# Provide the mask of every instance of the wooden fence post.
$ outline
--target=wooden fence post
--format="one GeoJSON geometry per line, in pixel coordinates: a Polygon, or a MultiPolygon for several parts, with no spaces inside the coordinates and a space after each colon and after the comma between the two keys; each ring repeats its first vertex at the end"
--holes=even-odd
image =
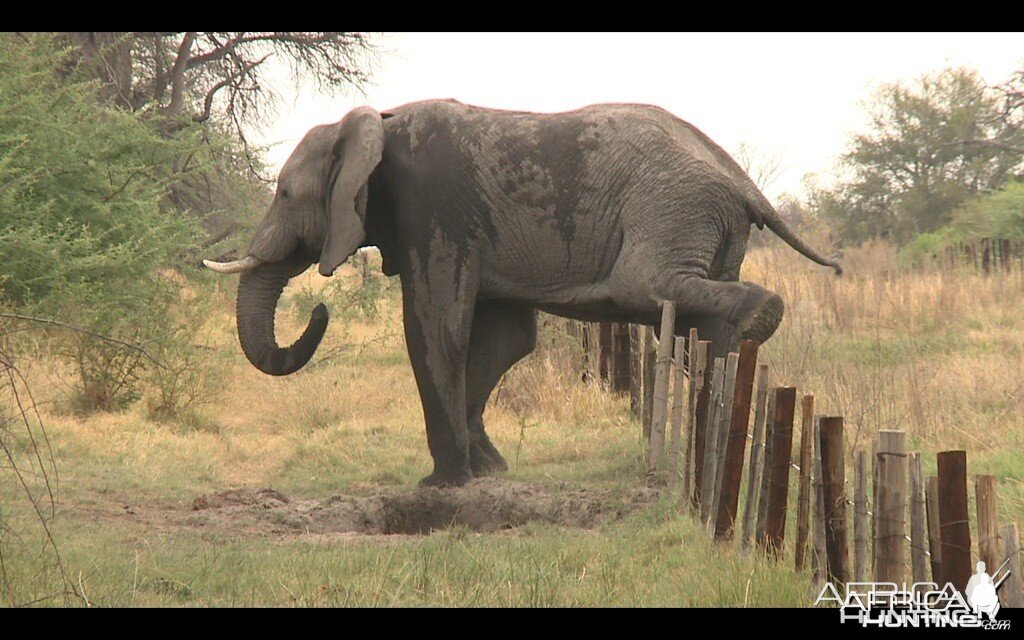
{"type": "Polygon", "coordinates": [[[861,450],[856,453],[855,482],[855,506],[854,530],[855,548],[854,577],[855,582],[862,582],[868,579],[869,556],[868,545],[868,524],[869,520],[868,509],[868,452],[861,450]]]}
{"type": "Polygon", "coordinates": [[[738,352],[727,353],[725,373],[718,419],[717,435],[718,441],[717,447],[718,455],[714,485],[714,492],[708,524],[710,532],[714,535],[717,522],[717,518],[721,497],[729,433],[729,427],[735,390],[735,385],[738,368],[738,352]]]}
{"type": "Polygon", "coordinates": [[[699,475],[696,464],[696,457],[703,440],[697,438],[700,431],[698,424],[698,398],[702,395],[705,382],[708,341],[698,341],[696,328],[690,330],[690,362],[688,435],[686,450],[686,464],[683,490],[680,503],[681,509],[695,495],[699,484],[699,475]]]}
{"type": "Polygon", "coordinates": [[[645,326],[643,330],[642,382],[642,420],[644,443],[649,442],[651,435],[652,411],[653,411],[656,362],[656,347],[653,327],[645,326]]]}
{"type": "Polygon", "coordinates": [[[941,580],[942,576],[938,497],[938,477],[930,476],[927,481],[926,488],[926,505],[929,547],[932,581],[940,586],[944,584],[941,580]]]}
{"type": "Polygon", "coordinates": [[[649,476],[656,474],[664,452],[665,442],[665,432],[668,404],[668,393],[674,337],[675,315],[675,303],[665,301],[662,305],[662,311],[654,383],[650,438],[648,447],[647,470],[649,476]]]}
{"type": "Polygon", "coordinates": [[[769,370],[768,365],[761,364],[759,368],[758,380],[754,414],[754,429],[748,471],[747,493],[744,509],[744,516],[742,534],[742,547],[748,548],[752,540],[757,509],[758,490],[764,461],[765,405],[767,397],[768,377],[769,370]]]}
{"type": "Polygon", "coordinates": [[[630,324],[617,322],[613,324],[612,355],[612,372],[611,387],[614,392],[621,395],[629,393],[632,387],[630,324]]]}
{"type": "Polygon", "coordinates": [[[811,524],[811,539],[813,548],[812,559],[813,579],[816,590],[827,581],[827,557],[825,527],[825,505],[823,475],[820,418],[815,418],[813,422],[812,483],[813,517],[811,524]]]}
{"type": "Polygon", "coordinates": [[[701,521],[706,523],[710,516],[712,502],[714,498],[714,484],[716,476],[718,438],[717,433],[718,416],[723,383],[725,362],[723,358],[714,358],[711,391],[705,428],[705,436],[700,503],[700,509],[701,521]]]}
{"type": "Polygon", "coordinates": [[[968,509],[966,451],[944,451],[937,455],[940,535],[942,550],[942,563],[943,583],[952,583],[955,588],[962,592],[966,587],[972,573],[970,533],[968,509]]]}
{"type": "Polygon", "coordinates": [[[775,420],[774,415],[778,388],[773,388],[768,392],[767,407],[765,418],[765,441],[763,453],[762,469],[759,480],[759,495],[754,541],[764,549],[765,543],[765,531],[767,520],[767,513],[768,509],[773,437],[775,420]]]}
{"type": "Polygon", "coordinates": [[[703,474],[704,465],[703,461],[706,442],[706,425],[711,404],[712,384],[714,366],[709,357],[711,345],[709,341],[701,340],[698,344],[703,353],[704,376],[697,394],[697,398],[694,407],[694,436],[693,455],[694,459],[693,472],[692,504],[694,509],[699,513],[702,504],[703,474]]]}
{"type": "Polygon", "coordinates": [[[914,583],[922,583],[927,582],[928,568],[926,546],[927,542],[926,529],[926,500],[920,452],[910,453],[909,464],[909,494],[911,537],[910,547],[911,555],[911,575],[914,583]]]}
{"type": "Polygon", "coordinates": [[[792,428],[795,409],[796,389],[792,387],[777,388],[774,421],[772,432],[772,453],[771,466],[767,469],[770,473],[769,494],[765,531],[767,551],[776,556],[781,555],[784,538],[792,446],[792,428]]]}
{"type": "Polygon", "coordinates": [[[642,347],[639,327],[634,324],[628,324],[629,347],[630,351],[629,358],[629,387],[630,411],[637,419],[642,421],[643,417],[642,412],[642,347]]]}
{"type": "Polygon", "coordinates": [[[728,433],[715,531],[716,539],[732,539],[738,511],[744,456],[748,434],[753,386],[759,344],[750,340],[742,340],[737,358],[737,366],[728,425],[728,433]]]}
{"type": "Polygon", "coordinates": [[[1022,576],[1021,549],[1017,523],[1008,523],[1003,526],[1001,532],[1003,551],[1002,556],[1004,561],[1008,560],[1007,565],[1010,574],[1006,582],[998,592],[1002,606],[1017,608],[1024,608],[1024,576],[1022,576]]]}
{"type": "Polygon", "coordinates": [[[1000,550],[996,496],[996,477],[989,475],[978,475],[975,480],[976,498],[976,507],[978,526],[978,551],[979,559],[986,563],[987,570],[990,574],[995,572],[999,567],[1000,550]]]}
{"type": "Polygon", "coordinates": [[[904,550],[906,526],[907,457],[905,432],[881,430],[877,437],[877,471],[874,512],[876,520],[874,571],[874,582],[893,582],[899,585],[904,582],[904,550]]]}
{"type": "Polygon", "coordinates": [[[988,276],[990,273],[991,255],[990,242],[989,238],[986,237],[981,239],[981,254],[982,270],[984,275],[988,276]]]}
{"type": "Polygon", "coordinates": [[[822,447],[822,456],[823,490],[825,502],[825,537],[829,580],[838,585],[844,585],[848,580],[848,552],[845,483],[845,450],[843,436],[843,417],[823,417],[820,422],[822,447]]]}
{"type": "MultiPolygon", "coordinates": [[[[685,375],[686,341],[683,337],[677,337],[674,344],[674,378],[672,396],[671,428],[667,453],[668,481],[669,495],[671,496],[681,483],[680,468],[685,468],[685,463],[680,466],[680,457],[686,455],[680,452],[680,441],[683,417],[683,406],[685,375]]],[[[684,487],[683,494],[687,492],[684,487]]]]}
{"type": "Polygon", "coordinates": [[[801,432],[798,479],[797,521],[795,557],[795,568],[798,572],[803,569],[806,554],[810,515],[810,499],[811,457],[813,446],[813,419],[814,395],[804,395],[801,404],[801,432]]]}

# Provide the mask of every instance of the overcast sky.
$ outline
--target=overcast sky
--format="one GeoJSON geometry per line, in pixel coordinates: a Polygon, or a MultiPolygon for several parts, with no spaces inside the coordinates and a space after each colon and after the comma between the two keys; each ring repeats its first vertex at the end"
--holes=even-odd
{"type": "Polygon", "coordinates": [[[394,33],[378,38],[383,51],[367,94],[328,98],[306,89],[296,92],[285,78],[275,86],[285,99],[275,120],[257,139],[273,145],[268,158],[277,171],[304,133],[314,125],[338,120],[353,106],[368,104],[380,110],[421,99],[452,98],[475,105],[546,112],[561,111],[601,102],[639,102],[659,105],[697,126],[730,153],[743,142],[765,155],[779,154],[784,171],[766,193],[773,198],[786,191],[800,192],[803,175],[814,171],[827,181],[852,132],[864,129],[866,100],[874,88],[885,82],[907,81],[950,65],[974,68],[990,83],[1001,82],[1024,63],[1024,34],[488,34],[394,33]]]}

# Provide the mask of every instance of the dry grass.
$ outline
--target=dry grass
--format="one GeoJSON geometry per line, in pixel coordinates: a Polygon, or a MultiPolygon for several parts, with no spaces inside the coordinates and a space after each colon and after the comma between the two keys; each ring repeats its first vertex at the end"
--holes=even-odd
{"type": "MultiPolygon", "coordinates": [[[[420,406],[402,335],[397,283],[384,292],[380,317],[335,318],[311,368],[284,379],[269,378],[252,369],[237,347],[232,310],[233,282],[217,282],[211,327],[196,340],[219,355],[214,373],[225,383],[216,401],[182,421],[153,421],[142,403],[123,413],[77,418],[58,409],[68,373],[45,362],[26,370],[41,400],[61,475],[59,536],[70,566],[81,571],[86,589],[108,603],[343,604],[347,603],[436,604],[806,604],[806,580],[756,559],[726,552],[717,561],[728,574],[689,585],[664,576],[663,566],[697,576],[711,552],[697,528],[659,508],[621,524],[586,533],[542,528],[511,537],[459,533],[395,542],[395,564],[381,563],[381,542],[296,542],[208,540],[193,532],[163,532],[180,550],[155,546],[146,527],[109,516],[142,501],[182,509],[198,494],[239,486],[272,486],[299,496],[368,492],[379,487],[410,487],[430,470],[420,406]],[[452,575],[423,587],[423,565],[440,562],[452,575]],[[327,553],[326,578],[309,564],[327,553]],[[234,583],[214,577],[235,570],[234,583]],[[478,562],[489,553],[495,564],[478,562]]],[[[1024,286],[1019,276],[986,278],[966,273],[899,274],[893,249],[877,244],[846,253],[847,275],[840,280],[785,248],[767,248],[750,254],[743,276],[782,294],[788,311],[777,335],[761,350],[776,382],[816,395],[816,412],[846,416],[849,449],[866,446],[877,428],[906,429],[918,451],[967,448],[972,472],[1000,476],[1000,511],[1003,521],[1024,516],[1023,438],[1024,286]]],[[[580,382],[579,353],[562,320],[546,318],[538,350],[504,377],[485,416],[491,436],[510,463],[510,477],[534,482],[622,486],[641,481],[640,428],[628,413],[627,401],[580,382]]],[[[278,320],[282,343],[297,337],[306,320],[295,311],[297,298],[324,287],[326,280],[310,273],[289,286],[278,320]]]]}

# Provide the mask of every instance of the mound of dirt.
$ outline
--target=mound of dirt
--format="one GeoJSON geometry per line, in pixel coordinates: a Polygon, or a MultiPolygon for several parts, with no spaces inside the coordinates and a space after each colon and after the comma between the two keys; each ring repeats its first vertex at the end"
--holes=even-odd
{"type": "Polygon", "coordinates": [[[242,488],[203,496],[196,499],[186,520],[192,526],[237,532],[289,534],[424,534],[458,525],[476,532],[490,532],[517,527],[530,522],[540,522],[573,527],[590,528],[609,520],[617,519],[655,498],[655,491],[644,487],[623,491],[588,489],[560,489],[494,478],[481,478],[462,487],[444,489],[426,488],[406,493],[379,491],[368,496],[335,495],[325,499],[294,500],[273,489],[242,488]]]}

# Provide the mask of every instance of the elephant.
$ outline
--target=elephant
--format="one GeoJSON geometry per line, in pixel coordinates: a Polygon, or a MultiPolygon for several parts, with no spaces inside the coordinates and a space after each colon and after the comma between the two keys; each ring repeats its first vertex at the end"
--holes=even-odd
{"type": "Polygon", "coordinates": [[[583,321],[617,321],[659,326],[663,301],[677,305],[676,335],[686,335],[692,326],[713,343],[713,356],[733,350],[740,339],[768,340],[781,321],[785,304],[777,294],[738,278],[752,224],[768,228],[808,259],[842,273],[840,263],[823,257],[794,234],[740,166],[700,130],[659,107],[636,104],[601,104],[561,113],[544,114],[477,107],[450,100],[413,102],[385,112],[359,106],[338,122],[311,128],[279,171],[276,193],[243,258],[229,262],[203,262],[219,273],[240,273],[236,311],[239,342],[248,360],[262,372],[277,376],[293,373],[309,362],[328,325],[327,308],[318,304],[301,336],[289,347],[278,346],[274,331],[275,308],[286,283],[316,262],[327,277],[361,247],[378,247],[384,275],[400,277],[405,338],[423,410],[433,472],[420,482],[425,486],[461,485],[477,476],[507,470],[507,464],[484,431],[483,410],[501,375],[535,348],[538,310],[583,321]]]}

